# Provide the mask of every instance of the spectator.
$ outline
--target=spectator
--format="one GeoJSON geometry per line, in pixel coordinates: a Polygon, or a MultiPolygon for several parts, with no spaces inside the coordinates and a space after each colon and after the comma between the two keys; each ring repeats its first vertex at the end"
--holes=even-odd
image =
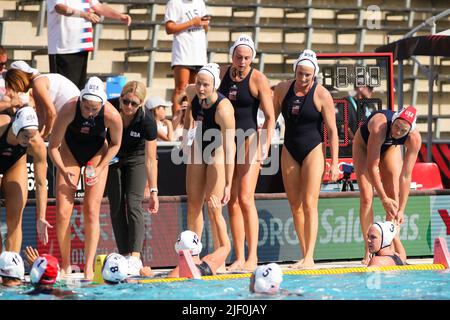
{"type": "Polygon", "coordinates": [[[11,64],[10,68],[6,73],[5,78],[7,89],[13,93],[25,93],[32,89],[32,95],[35,103],[36,109],[41,126],[39,130],[43,130],[43,136],[45,140],[51,132],[58,112],[66,103],[70,103],[78,99],[80,92],[76,86],[67,78],[59,74],[54,73],[46,74],[40,74],[37,69],[31,68],[25,61],[16,61],[11,64]]]}
{"type": "Polygon", "coordinates": [[[372,86],[366,85],[359,85],[355,84],[353,92],[344,98],[347,100],[347,119],[344,119],[344,113],[343,104],[340,103],[335,106],[341,106],[340,108],[336,107],[336,118],[339,138],[340,142],[344,143],[340,148],[340,156],[345,157],[352,157],[352,145],[355,134],[357,130],[364,122],[372,111],[378,110],[377,105],[372,98],[374,89],[372,86]],[[347,124],[347,130],[345,133],[345,124],[347,124]]]}
{"type": "Polygon", "coordinates": [[[181,101],[180,108],[177,112],[177,115],[174,116],[172,122],[174,134],[173,135],[173,140],[176,141],[181,141],[183,136],[184,122],[185,124],[187,106],[188,106],[187,96],[183,94],[181,101]]]}
{"type": "MultiPolygon", "coordinates": [[[[285,124],[284,119],[282,114],[280,113],[275,123],[275,127],[273,133],[271,141],[271,144],[279,144],[281,139],[283,139],[284,135],[284,130],[285,124]]],[[[258,108],[257,119],[258,130],[262,129],[265,122],[265,117],[264,112],[260,109],[262,108],[258,108]]],[[[272,100],[273,100],[273,96],[275,87],[275,85],[274,85],[270,87],[272,100]]]]}
{"type": "Polygon", "coordinates": [[[338,161],[338,138],[335,117],[335,110],[333,100],[330,93],[315,80],[319,70],[315,52],[307,49],[303,51],[293,65],[295,79],[281,82],[275,87],[274,98],[275,118],[281,111],[285,120],[285,132],[281,160],[281,166],[283,181],[293,216],[295,228],[304,258],[289,267],[296,268],[311,268],[314,264],[314,251],[318,230],[318,200],[325,167],[325,155],[323,145],[323,139],[322,126],[326,126],[331,147],[331,164],[329,174],[330,180],[335,181],[339,176],[338,161]]]}
{"type": "MultiPolygon", "coordinates": [[[[283,138],[284,132],[284,119],[281,113],[280,113],[275,124],[275,127],[272,136],[271,140],[271,144],[279,144],[280,140],[283,138]]],[[[263,111],[260,109],[258,109],[257,120],[258,126],[258,130],[261,130],[265,121],[265,117],[263,111]]]]}
{"type": "Polygon", "coordinates": [[[157,135],[158,141],[173,141],[173,129],[172,122],[166,118],[166,107],[170,107],[172,104],[157,96],[149,98],[146,102],[145,105],[148,110],[152,110],[157,127],[157,135]]]}
{"type": "Polygon", "coordinates": [[[120,149],[122,135],[122,121],[119,113],[106,99],[103,82],[98,77],[91,77],[82,91],[78,100],[66,104],[60,111],[49,142],[49,154],[56,168],[56,231],[62,259],[62,275],[71,273],[70,261],[71,253],[71,231],[70,218],[72,214],[75,193],[82,168],[88,161],[92,162],[95,172],[93,176],[89,177],[89,184],[85,183],[85,193],[83,205],[85,240],[85,266],[84,275],[87,280],[92,280],[94,275],[93,271],[95,255],[100,233],[99,218],[101,201],[103,196],[108,173],[108,164],[120,149]],[[106,140],[106,131],[109,131],[110,137],[109,144],[106,140]]]}
{"type": "Polygon", "coordinates": [[[120,21],[128,26],[131,24],[131,16],[120,13],[106,4],[98,2],[98,0],[47,0],[47,7],[48,31],[48,48],[50,73],[58,73],[66,77],[70,80],[81,90],[85,84],[88,58],[88,52],[93,50],[93,29],[92,25],[101,22],[101,16],[120,21]]]}
{"type": "Polygon", "coordinates": [[[144,214],[142,203],[144,196],[144,190],[147,180],[150,187],[150,202],[149,213],[156,214],[159,205],[157,184],[158,168],[156,139],[157,133],[157,128],[152,112],[146,111],[143,106],[146,94],[146,88],[143,83],[135,81],[130,81],[123,87],[120,97],[109,100],[121,115],[123,126],[122,141],[117,157],[116,162],[109,165],[107,184],[107,191],[110,207],[110,214],[116,242],[119,253],[126,256],[132,255],[139,258],[142,251],[145,231],[144,214]]]}
{"type": "Polygon", "coordinates": [[[189,1],[181,0],[169,0],[166,7],[165,16],[165,25],[166,33],[174,35],[172,47],[172,57],[171,66],[174,72],[175,87],[172,98],[172,115],[176,116],[179,108],[180,97],[188,84],[195,82],[195,77],[200,68],[207,63],[207,43],[206,34],[209,25],[210,17],[207,13],[204,0],[193,0],[189,1]]]}
{"type": "Polygon", "coordinates": [[[231,191],[231,196],[228,206],[233,242],[236,255],[236,259],[227,270],[242,270],[253,272],[257,265],[258,259],[257,254],[259,227],[258,213],[255,205],[254,196],[262,160],[266,159],[270,146],[271,138],[275,124],[272,96],[268,80],[264,74],[250,66],[256,55],[255,47],[252,38],[242,33],[230,49],[230,54],[232,62],[230,66],[221,67],[221,83],[218,91],[226,97],[233,104],[236,132],[236,142],[237,158],[231,191]],[[265,119],[262,129],[258,135],[257,116],[259,106],[263,112],[265,119]],[[245,242],[247,242],[248,252],[247,259],[245,255],[245,242]]]}
{"type": "Polygon", "coordinates": [[[20,109],[13,120],[8,115],[0,114],[0,175],[3,175],[0,181],[3,195],[5,199],[7,232],[6,249],[8,251],[19,252],[22,242],[22,220],[24,208],[27,202],[28,194],[28,173],[26,159],[26,153],[33,157],[35,185],[36,187],[36,206],[37,216],[36,225],[39,239],[46,245],[48,239],[47,228],[51,226],[45,219],[47,204],[47,188],[46,184],[47,170],[47,150],[44,142],[38,131],[38,121],[36,113],[32,107],[27,106],[20,109]]]}
{"type": "MultiPolygon", "coordinates": [[[[374,187],[386,213],[386,220],[402,224],[404,219],[404,212],[408,199],[412,172],[421,144],[421,135],[415,127],[416,117],[416,108],[410,106],[397,112],[386,110],[377,111],[373,112],[356,132],[352,151],[354,168],[360,193],[360,219],[363,235],[367,236],[369,228],[373,222],[373,189],[374,187]],[[403,160],[399,145],[404,145],[406,151],[403,160]]],[[[365,255],[361,263],[368,265],[369,261],[369,249],[366,237],[365,240],[365,255]]],[[[400,248],[394,248],[398,253],[400,248]]]]}
{"type": "Polygon", "coordinates": [[[21,256],[17,252],[3,251],[0,256],[0,275],[2,279],[2,285],[8,287],[18,286],[22,284],[24,280],[24,276],[25,272],[23,260],[21,256]]]}

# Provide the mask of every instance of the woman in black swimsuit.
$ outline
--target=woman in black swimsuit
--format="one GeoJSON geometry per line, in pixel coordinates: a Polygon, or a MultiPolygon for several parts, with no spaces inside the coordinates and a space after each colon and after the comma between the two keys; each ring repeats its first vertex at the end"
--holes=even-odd
{"type": "MultiPolygon", "coordinates": [[[[401,225],[403,221],[404,213],[409,195],[412,172],[421,146],[421,136],[415,125],[417,111],[414,107],[410,106],[396,112],[390,110],[374,111],[356,132],[353,142],[353,163],[360,193],[360,219],[363,236],[367,234],[367,230],[373,222],[373,210],[374,188],[386,213],[386,220],[396,221],[401,225]],[[400,145],[403,145],[404,156],[402,156],[400,145]]],[[[369,261],[369,253],[366,240],[365,253],[362,263],[366,265],[369,261]]]]}
{"type": "Polygon", "coordinates": [[[215,249],[224,246],[230,250],[231,245],[227,232],[227,226],[222,213],[222,206],[226,205],[230,198],[231,186],[234,168],[235,146],[233,139],[235,134],[233,108],[229,100],[217,91],[220,82],[219,75],[219,65],[211,63],[202,67],[197,75],[195,84],[187,87],[186,92],[189,104],[186,112],[185,133],[189,130],[195,130],[195,139],[189,147],[187,134],[183,135],[183,149],[190,154],[187,165],[186,180],[186,186],[188,201],[188,228],[196,233],[201,238],[203,227],[203,217],[202,208],[206,201],[208,208],[208,215],[211,223],[215,249]]]}
{"type": "Polygon", "coordinates": [[[319,68],[317,62],[316,54],[310,50],[304,50],[294,63],[295,79],[281,82],[275,87],[274,98],[275,120],[282,111],[286,126],[281,161],[281,167],[284,186],[292,211],[296,233],[300,241],[300,245],[304,258],[290,267],[297,268],[308,268],[314,265],[313,257],[318,228],[318,201],[322,179],[325,168],[325,157],[323,143],[322,127],[324,123],[327,131],[331,148],[331,164],[329,174],[331,181],[338,179],[338,139],[333,100],[330,93],[321,85],[315,81],[319,68]]]}
{"type": "Polygon", "coordinates": [[[22,241],[22,221],[23,211],[27,201],[28,195],[28,173],[26,159],[26,153],[33,157],[35,182],[36,188],[36,208],[38,217],[36,223],[39,238],[45,245],[48,240],[47,227],[51,227],[45,218],[47,203],[47,189],[46,185],[47,165],[47,151],[43,140],[38,130],[38,118],[36,113],[32,107],[26,106],[17,111],[15,118],[11,119],[9,115],[4,114],[0,115],[0,183],[2,196],[5,200],[7,232],[6,247],[6,251],[20,252],[22,241]]]}
{"type": "Polygon", "coordinates": [[[62,259],[61,270],[62,274],[70,273],[70,257],[71,233],[70,220],[74,203],[74,197],[81,171],[81,167],[85,166],[88,161],[92,161],[95,171],[95,176],[90,178],[90,185],[85,185],[85,196],[83,205],[85,240],[85,253],[86,261],[84,273],[86,279],[92,280],[94,275],[94,261],[100,233],[99,219],[100,207],[108,174],[108,164],[118,152],[121,144],[122,136],[122,120],[120,114],[106,99],[103,82],[98,77],[92,77],[88,81],[78,100],[63,106],[58,115],[49,143],[49,154],[57,169],[56,178],[56,206],[57,210],[56,231],[62,259]],[[110,135],[110,142],[106,142],[106,129],[110,135]]]}
{"type": "Polygon", "coordinates": [[[236,259],[228,268],[228,270],[245,270],[251,272],[256,268],[258,261],[257,253],[259,225],[258,215],[254,199],[255,190],[259,175],[261,162],[267,155],[270,145],[271,135],[275,125],[272,97],[268,81],[264,74],[250,66],[256,55],[253,41],[248,35],[240,35],[230,50],[232,62],[231,66],[224,66],[221,70],[221,84],[218,91],[228,98],[233,105],[236,125],[236,140],[237,158],[231,191],[231,196],[228,209],[236,259]],[[258,107],[264,112],[265,120],[261,132],[258,132],[257,123],[257,117],[258,107]],[[245,242],[247,242],[249,256],[245,259],[245,242]]]}

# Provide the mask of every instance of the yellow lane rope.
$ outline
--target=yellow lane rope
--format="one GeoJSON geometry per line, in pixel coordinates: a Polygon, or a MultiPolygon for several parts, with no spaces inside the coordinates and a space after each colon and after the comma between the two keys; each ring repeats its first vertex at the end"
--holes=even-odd
{"type": "MultiPolygon", "coordinates": [[[[335,274],[358,273],[376,272],[399,271],[413,271],[436,270],[445,270],[445,266],[441,264],[421,264],[419,265],[391,266],[379,267],[360,267],[338,268],[328,268],[309,270],[293,270],[283,271],[283,274],[288,275],[331,275],[335,274]]],[[[224,274],[212,276],[203,276],[201,280],[224,280],[244,278],[249,278],[252,273],[245,273],[243,274],[224,274]]],[[[137,281],[140,283],[159,283],[170,282],[185,281],[189,278],[158,278],[154,279],[145,279],[137,281]]]]}

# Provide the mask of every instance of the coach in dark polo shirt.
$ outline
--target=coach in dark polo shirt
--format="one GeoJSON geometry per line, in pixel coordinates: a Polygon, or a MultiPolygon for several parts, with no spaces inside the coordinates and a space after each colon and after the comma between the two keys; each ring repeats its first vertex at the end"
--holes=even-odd
{"type": "Polygon", "coordinates": [[[158,212],[157,165],[157,127],[152,112],[146,111],[143,105],[146,97],[146,86],[140,82],[132,81],[124,85],[120,97],[109,100],[119,111],[123,122],[123,133],[121,147],[116,157],[111,161],[107,181],[107,190],[110,206],[111,220],[119,253],[125,256],[133,256],[140,257],[144,240],[144,211],[142,207],[145,186],[147,180],[150,188],[150,199],[149,212],[154,213],[158,212]]]}

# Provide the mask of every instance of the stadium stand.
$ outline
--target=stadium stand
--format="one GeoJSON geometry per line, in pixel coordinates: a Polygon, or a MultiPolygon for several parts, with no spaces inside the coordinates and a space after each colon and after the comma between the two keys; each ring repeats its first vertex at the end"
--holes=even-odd
{"type": "MultiPolygon", "coordinates": [[[[229,62],[228,49],[237,34],[243,32],[252,34],[259,53],[255,65],[267,74],[272,84],[292,76],[289,64],[303,48],[312,48],[318,52],[373,52],[375,48],[397,39],[428,18],[447,9],[445,2],[428,0],[373,0],[316,1],[308,0],[257,0],[243,1],[207,0],[208,10],[213,17],[208,38],[209,57],[219,63],[229,62]]],[[[115,75],[124,74],[127,78],[147,82],[151,93],[170,98],[173,85],[170,69],[170,52],[172,36],[166,35],[163,23],[166,0],[107,0],[108,4],[123,12],[128,12],[133,18],[133,24],[129,29],[107,19],[95,27],[95,53],[91,57],[88,68],[88,74],[115,75]]],[[[0,19],[0,43],[8,48],[11,59],[24,59],[43,72],[48,72],[48,59],[45,53],[47,43],[45,20],[45,0],[1,0],[0,19]]],[[[420,67],[414,60],[404,60],[406,103],[411,103],[419,107],[419,113],[426,113],[428,87],[426,78],[421,74],[420,67]]],[[[435,91],[436,100],[435,117],[450,115],[448,85],[450,81],[450,64],[447,58],[435,58],[437,73],[435,91]]],[[[450,119],[442,119],[440,129],[446,137],[450,135],[450,119]]],[[[450,29],[450,21],[448,17],[437,24],[437,32],[450,29]]],[[[429,58],[419,58],[418,62],[425,65],[429,62],[429,58]]],[[[426,130],[425,125],[419,123],[419,130],[426,130]]],[[[421,30],[417,35],[428,33],[421,30]]]]}

